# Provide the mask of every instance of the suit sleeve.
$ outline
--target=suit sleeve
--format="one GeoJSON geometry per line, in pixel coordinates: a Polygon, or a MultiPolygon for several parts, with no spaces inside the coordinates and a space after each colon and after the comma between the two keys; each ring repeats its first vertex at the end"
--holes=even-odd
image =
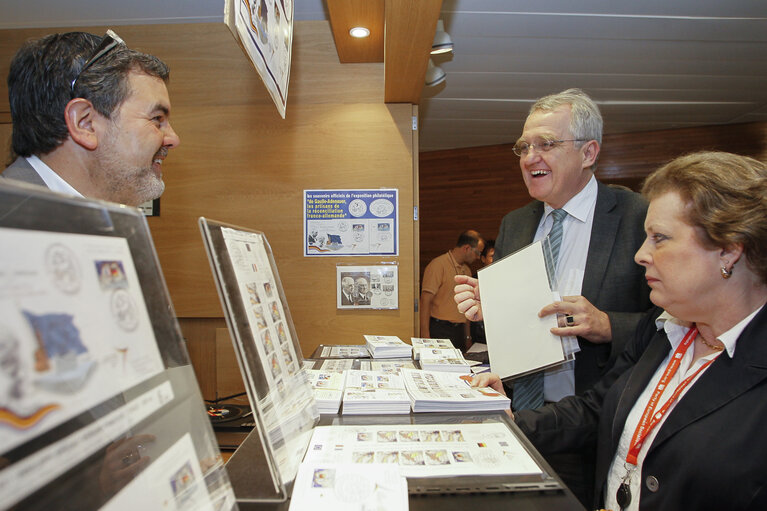
{"type": "Polygon", "coordinates": [[[636,329],[633,339],[623,352],[614,366],[589,390],[581,396],[569,396],[556,403],[550,404],[535,410],[524,410],[515,413],[515,422],[541,453],[546,454],[596,447],[598,425],[603,401],[605,396],[615,381],[623,374],[632,369],[657,330],[655,320],[663,309],[656,308],[646,314],[636,329]]]}
{"type": "Polygon", "coordinates": [[[503,217],[495,242],[495,251],[494,260],[499,260],[504,257],[507,253],[505,249],[505,234],[506,230],[505,226],[506,222],[506,216],[503,217]]]}
{"type": "Polygon", "coordinates": [[[633,261],[633,256],[645,240],[644,224],[647,208],[647,202],[640,196],[632,192],[617,191],[620,205],[624,210],[620,231],[621,239],[630,246],[629,253],[625,256],[628,260],[629,268],[623,267],[621,278],[632,280],[631,284],[625,288],[626,295],[618,298],[621,302],[632,305],[620,311],[605,310],[611,324],[612,338],[610,357],[608,362],[608,366],[617,360],[627,345],[633,337],[638,325],[647,312],[653,309],[653,305],[649,298],[650,289],[644,277],[644,270],[633,261]]]}

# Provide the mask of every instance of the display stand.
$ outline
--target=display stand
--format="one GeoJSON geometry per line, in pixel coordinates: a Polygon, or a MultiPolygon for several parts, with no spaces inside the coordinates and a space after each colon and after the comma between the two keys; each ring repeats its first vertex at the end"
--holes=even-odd
{"type": "MultiPolygon", "coordinates": [[[[318,420],[290,415],[285,418],[294,425],[291,431],[282,430],[280,439],[301,446],[315,456],[313,462],[332,463],[334,453],[353,458],[358,454],[376,459],[379,454],[394,454],[408,466],[421,465],[407,475],[411,509],[466,509],[467,503],[485,509],[507,509],[512,501],[530,509],[580,509],[577,501],[504,413],[428,413],[393,416],[370,415],[354,416],[324,415],[318,420]],[[410,463],[406,456],[417,451],[437,456],[442,466],[437,468],[434,463],[410,463]],[[391,443],[380,449],[378,438],[391,438],[402,439],[403,445],[391,443]],[[313,433],[312,443],[302,442],[304,433],[313,433]],[[356,442],[369,442],[364,449],[358,451],[356,442]],[[411,442],[421,441],[425,448],[411,442]],[[317,424],[331,428],[314,428],[317,424]],[[451,458],[440,457],[441,451],[451,458]]],[[[303,459],[303,450],[282,448],[274,439],[274,423],[269,411],[275,408],[290,408],[305,397],[303,371],[287,371],[292,363],[303,361],[273,257],[264,233],[201,218],[200,225],[253,411],[256,427],[234,454],[227,465],[239,504],[244,509],[287,509],[294,466],[303,459]],[[273,343],[265,342],[264,333],[273,331],[281,323],[292,336],[284,341],[296,351],[285,357],[276,359],[279,370],[275,373],[272,353],[278,351],[273,343]],[[272,322],[265,310],[273,310],[272,300],[279,301],[280,318],[272,322]],[[268,298],[262,295],[264,282],[278,295],[268,298]]],[[[335,363],[343,361],[333,357],[322,361],[335,363]]]]}
{"type": "Polygon", "coordinates": [[[0,316],[0,357],[3,369],[0,374],[0,508],[37,509],[159,509],[164,506],[201,509],[234,509],[236,503],[174,312],[144,215],[138,209],[58,194],[38,187],[3,179],[0,183],[0,316]]]}
{"type": "MultiPolygon", "coordinates": [[[[260,456],[268,470],[250,474],[262,481],[267,474],[272,486],[257,484],[255,480],[241,484],[237,501],[266,502],[279,502],[287,499],[286,487],[294,478],[312,431],[319,418],[311,387],[303,367],[303,357],[271,249],[263,233],[200,217],[200,227],[250,403],[259,440],[260,456]]],[[[238,451],[231,457],[236,461],[247,457],[238,451]]]]}

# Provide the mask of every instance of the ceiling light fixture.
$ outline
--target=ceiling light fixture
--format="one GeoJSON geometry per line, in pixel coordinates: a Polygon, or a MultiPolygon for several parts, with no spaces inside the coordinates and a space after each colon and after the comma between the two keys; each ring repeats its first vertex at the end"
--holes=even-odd
{"type": "Polygon", "coordinates": [[[370,34],[370,30],[364,27],[352,27],[349,32],[352,37],[359,38],[364,38],[369,36],[370,34]]]}
{"type": "Polygon", "coordinates": [[[449,34],[444,29],[443,20],[439,19],[437,23],[437,26],[430,54],[436,54],[445,53],[453,51],[453,42],[449,34]]]}
{"type": "Polygon", "coordinates": [[[435,86],[445,81],[446,79],[446,74],[444,70],[440,67],[435,65],[431,59],[429,59],[425,77],[425,86],[430,87],[435,86]]]}

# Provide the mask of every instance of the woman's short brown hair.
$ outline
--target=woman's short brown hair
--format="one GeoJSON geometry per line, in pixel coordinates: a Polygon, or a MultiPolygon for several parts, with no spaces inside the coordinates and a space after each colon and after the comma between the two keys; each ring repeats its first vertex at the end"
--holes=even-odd
{"type": "Polygon", "coordinates": [[[726,247],[735,244],[742,244],[748,265],[763,283],[767,283],[767,165],[752,158],[724,152],[698,152],[676,158],[660,168],[646,179],[641,193],[649,200],[669,192],[675,192],[687,203],[686,219],[689,224],[701,228],[703,235],[701,241],[705,246],[726,247]]]}

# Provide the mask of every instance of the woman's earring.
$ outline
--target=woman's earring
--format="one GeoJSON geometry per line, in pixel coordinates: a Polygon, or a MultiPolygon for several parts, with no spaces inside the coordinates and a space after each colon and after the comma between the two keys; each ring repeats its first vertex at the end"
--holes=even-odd
{"type": "Polygon", "coordinates": [[[723,264],[720,269],[722,278],[725,279],[729,279],[732,275],[732,269],[728,270],[723,264]]]}

